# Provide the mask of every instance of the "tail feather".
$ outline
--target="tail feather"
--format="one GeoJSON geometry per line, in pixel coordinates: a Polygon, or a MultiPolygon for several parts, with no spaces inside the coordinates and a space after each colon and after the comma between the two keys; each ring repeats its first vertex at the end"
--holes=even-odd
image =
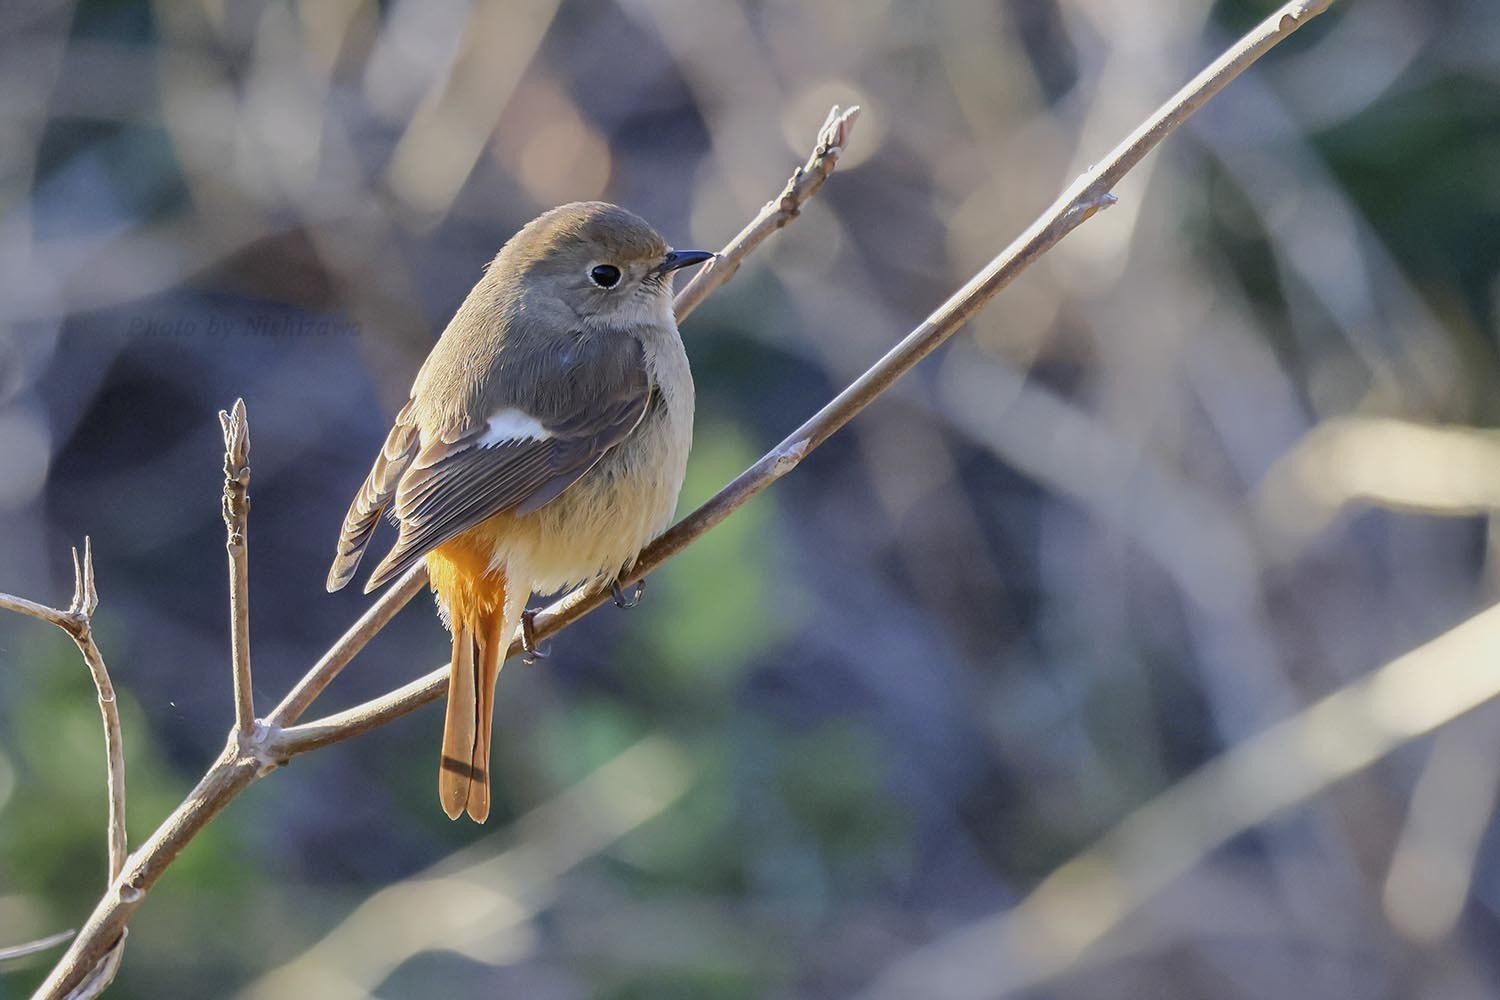
{"type": "Polygon", "coordinates": [[[452,640],[451,668],[439,776],[439,795],[442,807],[450,819],[457,819],[465,810],[472,782],[476,777],[473,769],[478,711],[476,696],[474,633],[462,625],[455,623],[452,640]]]}
{"type": "Polygon", "coordinates": [[[413,404],[409,401],[398,414],[395,422],[368,476],[349,507],[342,528],[335,556],[325,585],[330,593],[341,589],[352,579],[377,526],[382,512],[391,500],[403,475],[419,450],[419,432],[410,419],[413,404]]]}
{"type": "Polygon", "coordinates": [[[440,547],[427,555],[429,575],[453,634],[448,697],[439,774],[439,799],[451,820],[466,812],[475,822],[485,822],[490,810],[490,755],[495,685],[526,595],[517,593],[518,600],[508,599],[505,571],[492,571],[460,542],[440,547]]]}
{"type": "Polygon", "coordinates": [[[485,823],[490,810],[490,787],[489,774],[495,686],[509,643],[509,633],[504,631],[503,614],[494,614],[487,623],[488,628],[480,634],[477,676],[478,685],[477,730],[471,764],[475,775],[471,781],[466,805],[469,818],[478,823],[485,823]]]}

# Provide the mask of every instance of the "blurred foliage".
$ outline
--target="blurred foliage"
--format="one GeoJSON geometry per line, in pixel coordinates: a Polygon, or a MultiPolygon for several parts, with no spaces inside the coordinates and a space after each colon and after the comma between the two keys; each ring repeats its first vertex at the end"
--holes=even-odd
{"type": "MultiPolygon", "coordinates": [[[[1486,520],[1465,506],[1276,520],[1259,491],[1328,422],[1362,414],[1493,427],[1500,295],[1500,7],[1482,0],[1345,2],[1236,83],[1119,188],[1120,204],[1082,228],[848,430],[654,576],[640,610],[599,612],[555,639],[550,660],[504,671],[497,706],[496,807],[488,828],[448,824],[435,803],[436,709],[302,759],[254,787],[193,843],[138,912],[113,997],[234,996],[306,953],[340,976],[335,940],[362,902],[450,856],[535,847],[535,815],[654,733],[698,769],[689,787],[637,821],[638,788],[576,821],[624,831],[527,893],[501,882],[474,939],[397,955],[376,996],[855,997],[887,967],[1008,908],[1060,864],[1215,755],[1463,618],[1495,596],[1486,520]]],[[[132,847],[152,831],[217,753],[230,718],[216,410],[244,395],[252,423],[251,601],[258,705],[265,710],[366,605],[321,587],[339,520],[421,358],[501,241],[559,200],[606,197],[642,213],[678,246],[721,246],[785,181],[832,103],[864,105],[853,148],[816,201],[685,325],[700,401],[685,513],[813,412],[995,253],[1066,184],[1273,3],[1040,0],[669,4],[661,0],[294,0],[21,0],[0,6],[0,591],[65,604],[67,545],[93,535],[103,602],[97,632],[122,698],[132,847]]],[[[1417,745],[1287,817],[1237,837],[1090,955],[1034,988],[1033,996],[1494,996],[1500,849],[1490,824],[1500,772],[1484,717],[1460,724],[1481,750],[1459,759],[1417,745]],[[1453,809],[1435,822],[1461,832],[1416,889],[1387,884],[1404,831],[1426,822],[1412,790],[1452,758],[1453,809]]],[[[102,743],[91,684],[67,638],[36,622],[0,617],[0,947],[81,923],[104,874],[102,743]]],[[[328,692],[329,709],[374,696],[443,660],[447,641],[425,601],[414,602],[328,692]]],[[[979,997],[988,947],[945,962],[943,988],[979,997]]],[[[0,971],[0,999],[26,995],[44,973],[48,955],[0,971]]],[[[1341,478],[1291,475],[1304,501],[1341,478]]],[[[1359,468],[1377,479],[1396,452],[1372,448],[1359,468]]]]}

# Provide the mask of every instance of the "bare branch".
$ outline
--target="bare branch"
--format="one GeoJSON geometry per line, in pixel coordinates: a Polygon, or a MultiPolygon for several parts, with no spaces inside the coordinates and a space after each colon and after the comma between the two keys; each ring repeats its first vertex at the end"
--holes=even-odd
{"type": "Polygon", "coordinates": [[[126,933],[126,924],[150,888],[208,822],[266,770],[256,758],[239,752],[237,734],[231,734],[228,746],[196,786],[135,853],[127,857],[125,868],[115,879],[67,951],[34,996],[41,1000],[76,996],[101,961],[105,961],[126,933]]]}
{"type": "Polygon", "coordinates": [[[268,727],[279,727],[293,724],[352,659],[427,583],[425,565],[419,563],[388,587],[369,608],[296,684],[267,718],[268,727]]]}
{"type": "Polygon", "coordinates": [[[0,610],[10,610],[55,625],[71,634],[75,624],[68,613],[8,594],[0,593],[0,610]]]}
{"type": "Polygon", "coordinates": [[[102,994],[113,981],[117,973],[123,957],[123,944],[126,933],[123,929],[115,946],[108,951],[100,962],[87,974],[79,985],[67,995],[67,1000],[90,1000],[102,994]]]}
{"type": "Polygon", "coordinates": [[[647,735],[570,787],[516,820],[509,830],[485,838],[402,881],[384,888],[362,903],[322,939],[286,965],[265,974],[238,995],[240,1000],[349,994],[374,995],[397,967],[421,952],[522,932],[535,914],[556,899],[560,878],[672,806],[693,788],[702,773],[701,761],[694,760],[661,734],[647,735]],[[454,900],[471,898],[482,894],[492,905],[472,906],[454,905],[454,900]]]}
{"type": "Polygon", "coordinates": [[[443,693],[449,667],[444,665],[381,696],[353,707],[307,723],[284,729],[272,736],[270,752],[275,759],[284,760],[301,753],[352,738],[404,715],[434,700],[443,693]],[[439,678],[442,682],[434,687],[434,678],[439,678]]]}
{"type": "Polygon", "coordinates": [[[86,536],[81,571],[77,549],[73,550],[75,573],[75,596],[69,612],[78,624],[70,631],[88,666],[95,685],[103,723],[106,747],[109,800],[109,827],[108,842],[109,876],[112,881],[122,869],[127,851],[125,821],[125,776],[121,727],[115,693],[101,654],[92,636],[92,616],[98,605],[90,539],[86,536]]]}
{"type": "Polygon", "coordinates": [[[1494,652],[1500,642],[1500,608],[1497,604],[1295,714],[1228,749],[1133,812],[1094,845],[1057,868],[1013,908],[965,926],[891,964],[862,996],[866,1000],[907,997],[918,983],[922,997],[962,1000],[995,997],[1036,987],[1083,960],[1085,952],[1222,844],[1373,764],[1396,749],[1500,696],[1500,675],[1494,670],[1494,652]],[[971,969],[963,982],[947,979],[948,989],[933,989],[945,969],[971,969]]]}
{"type": "MultiPolygon", "coordinates": [[[[848,388],[726,487],[646,549],[621,584],[635,583],[784,475],[956,331],[1006,285],[1081,223],[1115,200],[1109,190],[1150,151],[1242,71],[1331,4],[1333,0],[1293,0],[1251,31],[1179,92],[1095,166],[1068,188],[1035,223],[848,388]]],[[[269,725],[242,749],[232,742],[197,787],[151,837],[98,906],[68,952],[38,993],[41,998],[65,995],[116,941],[145,893],[186,844],[235,795],[281,759],[357,734],[441,696],[447,668],[424,676],[387,695],[330,718],[283,730],[269,725]]],[[[418,569],[378,602],[277,708],[278,725],[293,722],[365,642],[418,590],[425,574],[418,569]]],[[[822,181],[805,166],[787,187],[792,199],[763,231],[754,223],[726,248],[722,282],[742,255],[794,215],[797,207],[822,181]],[[747,249],[732,253],[741,241],[747,249]]],[[[608,588],[594,587],[568,595],[537,615],[535,633],[542,640],[572,623],[610,597],[608,588]]],[[[849,114],[831,117],[813,160],[831,170],[854,118],[849,114]]],[[[690,283],[677,298],[677,314],[686,316],[702,297],[690,283]]],[[[517,635],[510,652],[520,651],[517,635]]]]}
{"type": "MultiPolygon", "coordinates": [[[[286,752],[282,727],[293,724],[361,649],[426,585],[426,568],[419,564],[392,585],[298,682],[258,729],[239,692],[249,692],[248,642],[243,645],[245,672],[236,671],[237,726],[222,754],[186,798],[143,845],[100,902],[73,943],[38,992],[37,997],[64,997],[90,977],[90,971],[123,935],[129,919],[154,882],[190,842],[235,796],[294,752],[350,737],[355,731],[340,731],[322,742],[302,727],[295,728],[307,746],[286,752]],[[253,721],[248,733],[241,730],[239,720],[248,717],[253,721]]],[[[229,490],[248,454],[248,426],[234,427],[235,414],[220,414],[226,441],[226,526],[229,522],[229,490]],[[231,453],[242,453],[240,462],[230,462],[231,453]]],[[[10,608],[69,628],[67,615],[21,599],[0,594],[0,608],[10,608]]],[[[824,153],[816,182],[794,183],[808,168],[800,168],[789,184],[801,206],[833,168],[837,158],[824,153]]],[[[748,238],[743,234],[725,248],[724,255],[739,260],[792,217],[748,238]]],[[[437,696],[424,677],[394,693],[416,690],[421,698],[403,709],[403,713],[437,696]]],[[[235,589],[233,532],[230,527],[231,591],[235,589]]],[[[852,115],[837,134],[841,144],[847,142],[852,115]]],[[[677,311],[680,317],[690,311],[679,293],[677,311]]],[[[388,716],[379,714],[359,732],[379,724],[388,716]]],[[[712,287],[725,283],[733,272],[727,268],[712,287]]],[[[243,422],[243,403],[236,403],[236,412],[243,422]]]]}
{"type": "MultiPolygon", "coordinates": [[[[104,730],[108,803],[107,839],[108,881],[112,883],[124,868],[128,851],[125,822],[125,772],[122,732],[115,692],[104,661],[92,635],[92,617],[99,605],[90,539],[86,537],[82,559],[76,547],[72,550],[74,589],[69,609],[62,611],[8,595],[0,595],[0,608],[16,611],[58,626],[72,638],[88,667],[95,686],[104,730]]],[[[112,982],[120,960],[125,932],[123,927],[86,963],[80,963],[80,984],[69,996],[94,997],[112,982]]],[[[46,948],[66,939],[64,935],[47,939],[46,948]]]]}
{"type": "Polygon", "coordinates": [[[732,278],[745,257],[769,237],[799,215],[801,207],[813,196],[836,167],[839,157],[847,147],[860,111],[857,105],[841,111],[836,104],[831,109],[819,132],[816,145],[808,161],[794,172],[780,195],[765,205],[757,216],[721,250],[714,260],[701,268],[675,298],[675,311],[678,322],[683,320],[712,292],[732,278]]]}
{"type": "Polygon", "coordinates": [[[231,647],[235,709],[235,730],[244,739],[254,731],[255,717],[253,701],[249,638],[247,526],[249,506],[248,485],[250,478],[248,455],[250,447],[247,416],[243,399],[237,399],[231,410],[219,412],[225,449],[222,512],[226,530],[226,546],[229,568],[231,647]]]}
{"type": "MultiPolygon", "coordinates": [[[[808,161],[793,172],[780,196],[772,201],[721,250],[714,261],[698,271],[693,280],[675,295],[675,317],[680,323],[712,292],[728,282],[748,255],[799,214],[801,207],[813,196],[836,167],[839,156],[848,145],[860,110],[855,106],[842,111],[836,105],[830,109],[808,161]]],[[[417,565],[383,593],[360,620],[315,664],[267,718],[268,725],[282,727],[293,725],[351,659],[426,583],[425,566],[417,565]]],[[[381,715],[369,725],[378,725],[381,715]]],[[[412,707],[426,702],[418,699],[412,707]]],[[[393,695],[407,690],[408,684],[393,695]]]]}
{"type": "MultiPolygon", "coordinates": [[[[788,472],[948,338],[1012,280],[1079,225],[1116,200],[1109,190],[1159,143],[1235,77],[1308,20],[1327,9],[1333,0],[1294,0],[1270,16],[1189,83],[1062,194],[1038,220],[849,387],[722,490],[648,546],[620,583],[630,585],[667,561],[788,472]]],[[[448,667],[441,667],[395,691],[335,715],[283,731],[274,738],[275,751],[288,756],[345,739],[407,713],[443,695],[448,667]]],[[[597,586],[574,591],[535,615],[534,634],[538,642],[567,627],[611,597],[608,588],[597,586]]],[[[823,135],[846,133],[851,121],[832,113],[823,135]]],[[[694,305],[691,283],[678,298],[679,315],[694,305]]],[[[520,633],[513,638],[509,656],[521,651],[520,633]]],[[[758,229],[753,222],[735,241],[758,229]]],[[[787,190],[797,188],[796,174],[787,190]]]]}

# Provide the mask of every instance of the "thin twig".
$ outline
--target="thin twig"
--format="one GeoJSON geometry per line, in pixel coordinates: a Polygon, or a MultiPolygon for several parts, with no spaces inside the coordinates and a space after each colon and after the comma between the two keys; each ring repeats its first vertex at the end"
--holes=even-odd
{"type": "Polygon", "coordinates": [[[7,594],[0,593],[0,610],[10,610],[52,624],[72,634],[74,624],[67,612],[57,610],[26,599],[7,594]]]}
{"type": "Polygon", "coordinates": [[[248,598],[248,549],[246,537],[249,507],[248,486],[250,478],[248,455],[250,448],[247,416],[243,399],[237,399],[231,410],[219,412],[224,444],[224,481],[222,513],[226,529],[226,546],[229,569],[231,648],[236,732],[242,737],[249,737],[255,726],[251,671],[248,598]]]}
{"type": "Polygon", "coordinates": [[[266,719],[268,727],[283,727],[295,722],[353,658],[427,583],[425,564],[419,563],[391,585],[294,686],[266,719]]]}
{"type": "MultiPolygon", "coordinates": [[[[98,604],[91,540],[86,536],[82,560],[76,547],[72,550],[74,589],[69,608],[64,611],[0,593],[0,608],[11,610],[48,622],[67,632],[81,653],[95,686],[104,731],[108,804],[107,837],[108,883],[112,884],[124,868],[128,851],[125,826],[126,784],[122,732],[115,692],[106,666],[92,634],[92,619],[98,604]]],[[[112,982],[122,954],[125,930],[122,925],[80,969],[84,974],[68,996],[81,998],[95,996],[112,982]]],[[[66,937],[55,937],[46,940],[56,944],[66,937]]]]}
{"type": "MultiPolygon", "coordinates": [[[[729,281],[747,256],[799,214],[802,206],[815,194],[836,167],[840,155],[847,147],[860,111],[857,106],[842,110],[836,105],[830,109],[807,162],[792,173],[780,195],[762,208],[761,212],[734,237],[673,299],[676,322],[683,322],[709,294],[729,281]]],[[[382,594],[355,625],[310,669],[265,721],[274,728],[293,725],[361,648],[427,583],[425,566],[419,563],[382,594]]]]}
{"type": "MultiPolygon", "coordinates": [[[[63,997],[88,978],[113,941],[120,940],[130,917],[149,889],[199,831],[245,788],[290,756],[281,750],[281,727],[293,724],[355,656],[426,583],[425,567],[418,565],[393,584],[298,682],[262,725],[243,736],[237,724],[223,752],[195,787],[140,848],[97,905],[82,930],[37,993],[38,998],[63,997]]],[[[792,216],[764,229],[751,225],[725,247],[724,256],[739,260],[788,221],[792,216]]],[[[788,187],[796,193],[798,207],[809,198],[836,163],[836,151],[831,147],[813,157],[820,165],[816,182],[793,183],[809,169],[800,167],[788,187]]],[[[50,620],[47,608],[0,594],[0,606],[50,620]]],[[[839,152],[848,139],[854,115],[830,113],[829,122],[843,121],[837,132],[839,152]]],[[[687,304],[679,293],[676,312],[679,319],[686,316],[705,295],[707,290],[687,304]]],[[[734,269],[725,269],[708,290],[726,282],[734,269]]],[[[819,135],[819,148],[829,145],[827,124],[819,135]]]]}
{"type": "Polygon", "coordinates": [[[1500,647],[1500,605],[1495,605],[1224,752],[1138,808],[1091,846],[1056,869],[1013,908],[960,927],[892,963],[861,996],[862,1000],[895,1000],[915,994],[946,1000],[980,1000],[1034,988],[1084,960],[1088,950],[1130,920],[1149,901],[1231,839],[1306,801],[1400,748],[1500,696],[1500,676],[1495,669],[1495,650],[1500,647]],[[969,970],[962,982],[949,978],[941,990],[933,986],[950,969],[969,970]]]}
{"type": "Polygon", "coordinates": [[[818,190],[836,167],[839,157],[848,145],[860,108],[854,105],[841,111],[836,104],[831,109],[818,135],[817,143],[807,162],[793,173],[779,196],[766,204],[755,218],[721,250],[714,260],[700,269],[675,298],[676,319],[681,322],[713,291],[725,283],[735,274],[745,257],[769,237],[799,215],[801,208],[818,190]]]}
{"type": "MultiPolygon", "coordinates": [[[[716,495],[647,548],[621,584],[635,583],[785,474],[953,333],[1022,271],[1089,217],[1115,200],[1109,190],[1149,152],[1231,80],[1309,20],[1329,7],[1333,0],[1293,0],[1243,38],[1165,104],[1103,160],[1069,187],[1035,223],[853,384],[716,495]]],[[[191,794],[136,854],[131,867],[100,902],[79,936],[38,993],[43,997],[63,996],[119,936],[141,898],[191,838],[242,788],[287,756],[365,731],[439,697],[447,677],[444,669],[340,715],[332,733],[324,720],[280,731],[270,726],[253,754],[240,754],[232,744],[191,794]]],[[[571,594],[542,611],[535,620],[537,638],[547,638],[607,600],[609,589],[596,586],[571,594]]],[[[695,305],[690,284],[679,301],[678,314],[685,315],[695,305]]],[[[393,613],[405,600],[388,594],[376,604],[393,613]]],[[[356,628],[346,639],[354,650],[370,638],[356,628]]],[[[517,635],[510,652],[520,651],[517,635]]]]}
{"type": "MultiPolygon", "coordinates": [[[[748,255],[796,217],[835,169],[850,140],[861,109],[856,105],[843,110],[835,104],[826,116],[809,159],[790,175],[780,195],[768,203],[674,298],[675,319],[680,323],[714,291],[730,280],[748,255]]],[[[266,720],[274,727],[290,727],[354,656],[426,583],[425,566],[418,564],[389,589],[296,686],[266,720]]],[[[436,699],[444,688],[431,684],[437,670],[366,705],[327,717],[273,739],[273,755],[291,755],[349,738],[436,699]],[[378,702],[383,707],[373,712],[366,710],[378,702]]],[[[554,623],[546,635],[561,629],[574,619],[554,623]]],[[[512,645],[509,656],[520,651],[519,638],[512,645]]],[[[576,617],[599,605],[597,601],[580,611],[576,617]]],[[[556,603],[542,615],[557,611],[556,603]]]]}
{"type": "MultiPolygon", "coordinates": [[[[1159,143],[1233,79],[1308,20],[1327,9],[1333,0],[1295,0],[1273,14],[1216,60],[1063,193],[1037,221],[842,393],[722,490],[645,549],[620,584],[629,586],[665,562],[788,472],[928,354],[944,342],[998,292],[1081,223],[1115,200],[1109,190],[1159,143]]],[[[394,691],[350,709],[279,733],[274,739],[274,753],[289,756],[360,734],[439,698],[445,689],[448,667],[441,667],[394,691]]],[[[597,586],[574,591],[537,614],[533,622],[536,640],[548,638],[610,599],[609,589],[597,586]]],[[[509,656],[520,652],[520,634],[512,640],[509,656]]]]}
{"type": "Polygon", "coordinates": [[[78,553],[74,548],[75,595],[69,611],[77,624],[70,632],[89,668],[95,686],[103,724],[106,748],[109,807],[108,859],[110,880],[116,878],[124,866],[127,850],[125,819],[125,769],[121,726],[115,692],[104,661],[92,635],[92,617],[98,605],[98,600],[92,555],[91,539],[86,536],[83,560],[80,568],[78,553]]]}
{"type": "MultiPolygon", "coordinates": [[[[445,691],[448,665],[443,665],[377,698],[312,721],[280,730],[272,735],[270,753],[275,759],[285,760],[298,754],[352,738],[404,715],[436,699],[445,691]],[[441,683],[435,686],[435,679],[440,674],[441,683]]],[[[518,651],[513,647],[508,656],[518,651]]]]}
{"type": "Polygon", "coordinates": [[[37,940],[18,945],[0,948],[0,965],[18,961],[25,958],[53,948],[69,940],[76,933],[71,928],[37,940]]]}

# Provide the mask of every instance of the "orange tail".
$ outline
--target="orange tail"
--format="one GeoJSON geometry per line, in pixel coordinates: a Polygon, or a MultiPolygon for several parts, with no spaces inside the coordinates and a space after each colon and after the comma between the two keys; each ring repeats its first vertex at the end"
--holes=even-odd
{"type": "Polygon", "coordinates": [[[433,551],[427,556],[429,575],[452,630],[451,669],[439,775],[439,796],[443,809],[452,820],[466,811],[475,822],[485,822],[490,808],[489,762],[495,685],[515,623],[507,621],[507,583],[504,571],[489,572],[487,563],[473,559],[474,551],[457,539],[433,551]]]}

